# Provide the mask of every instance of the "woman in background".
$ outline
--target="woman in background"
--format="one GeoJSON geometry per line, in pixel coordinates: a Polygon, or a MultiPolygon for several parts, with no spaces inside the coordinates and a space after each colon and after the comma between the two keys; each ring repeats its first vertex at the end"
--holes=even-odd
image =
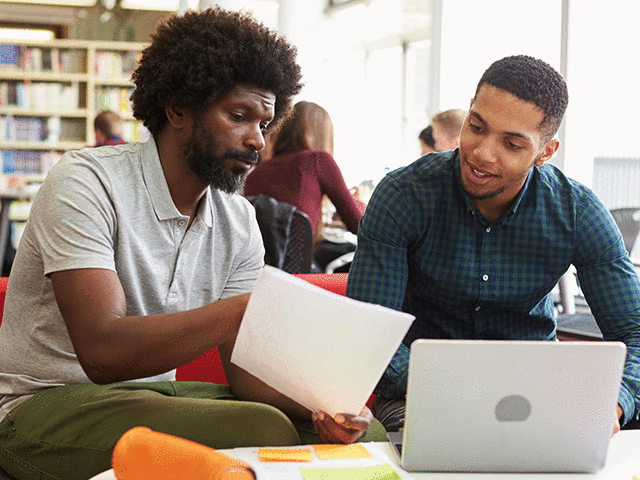
{"type": "MultiPolygon", "coordinates": [[[[364,212],[365,204],[357,200],[351,195],[338,166],[333,158],[333,126],[328,113],[315,103],[303,101],[296,104],[292,115],[275,135],[272,144],[272,157],[258,164],[245,180],[244,196],[255,196],[263,194],[282,202],[290,203],[308,216],[311,222],[314,238],[318,238],[321,230],[323,196],[326,195],[335,207],[340,218],[349,232],[357,233],[358,223],[364,212]]],[[[338,251],[328,256],[335,257],[355,249],[354,244],[336,245],[338,251]]],[[[328,260],[318,250],[317,259],[321,257],[326,261],[318,262],[323,270],[328,260]]],[[[333,247],[329,241],[329,245],[319,246],[321,250],[333,247]]]]}

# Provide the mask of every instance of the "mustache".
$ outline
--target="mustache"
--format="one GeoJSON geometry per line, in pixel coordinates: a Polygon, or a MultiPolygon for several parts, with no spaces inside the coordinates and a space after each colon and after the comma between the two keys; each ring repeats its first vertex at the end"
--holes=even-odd
{"type": "Polygon", "coordinates": [[[258,162],[259,156],[257,151],[251,150],[228,149],[222,156],[223,159],[242,159],[247,160],[255,164],[258,162]]]}

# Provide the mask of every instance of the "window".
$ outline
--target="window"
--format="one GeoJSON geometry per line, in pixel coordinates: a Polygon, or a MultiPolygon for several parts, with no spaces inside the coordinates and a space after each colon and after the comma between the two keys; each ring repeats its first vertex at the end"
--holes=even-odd
{"type": "MultiPolygon", "coordinates": [[[[637,20],[640,16],[640,3],[626,0],[613,0],[606,2],[591,0],[572,0],[569,10],[569,36],[567,77],[570,99],[566,122],[565,173],[588,186],[594,186],[598,179],[594,177],[594,157],[640,158],[640,145],[638,141],[640,101],[640,90],[637,85],[640,74],[640,65],[637,60],[637,47],[640,43],[640,32],[637,26],[637,20]]],[[[636,193],[628,198],[638,198],[636,193]]],[[[611,207],[628,205],[607,205],[611,207]]]]}
{"type": "Polygon", "coordinates": [[[431,2],[407,0],[372,0],[368,2],[350,2],[349,6],[330,12],[322,28],[322,34],[325,44],[321,62],[312,71],[303,68],[305,86],[300,99],[316,102],[328,110],[334,124],[335,157],[349,186],[368,180],[379,181],[386,171],[405,165],[416,159],[419,155],[418,132],[424,128],[430,105],[429,88],[431,41],[431,2]]]}
{"type": "Polygon", "coordinates": [[[56,33],[54,28],[23,27],[5,27],[0,25],[0,41],[7,40],[51,40],[56,38],[56,33]]]}

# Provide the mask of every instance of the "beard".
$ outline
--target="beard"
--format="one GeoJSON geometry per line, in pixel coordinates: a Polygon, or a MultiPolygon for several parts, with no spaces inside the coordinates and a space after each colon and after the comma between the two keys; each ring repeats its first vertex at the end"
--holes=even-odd
{"type": "Polygon", "coordinates": [[[185,149],[187,164],[191,171],[202,181],[208,185],[229,194],[237,192],[241,187],[245,177],[248,172],[239,166],[231,167],[227,164],[227,160],[243,159],[256,164],[258,160],[258,152],[251,150],[228,149],[221,155],[217,155],[213,152],[218,151],[218,142],[214,135],[203,127],[201,122],[196,119],[195,124],[185,149]]]}

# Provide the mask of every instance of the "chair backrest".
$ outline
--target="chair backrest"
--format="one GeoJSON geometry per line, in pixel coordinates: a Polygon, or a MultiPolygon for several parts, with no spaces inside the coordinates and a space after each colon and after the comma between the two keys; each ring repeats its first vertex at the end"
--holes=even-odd
{"type": "Polygon", "coordinates": [[[282,269],[287,272],[293,274],[303,274],[310,273],[313,259],[313,236],[311,224],[308,216],[299,210],[294,210],[289,233],[289,239],[285,255],[285,260],[282,269]]]}
{"type": "Polygon", "coordinates": [[[280,202],[271,197],[262,194],[257,196],[246,197],[252,204],[256,211],[256,216],[261,232],[265,249],[265,263],[293,274],[310,273],[313,257],[313,236],[311,224],[306,214],[296,209],[296,207],[286,202],[280,202]]]}
{"type": "Polygon", "coordinates": [[[627,208],[620,208],[609,210],[622,234],[625,248],[630,254],[640,231],[640,207],[629,207],[627,208]]]}
{"type": "Polygon", "coordinates": [[[9,278],[7,277],[0,277],[0,324],[1,326],[6,294],[7,286],[9,278]]]}

